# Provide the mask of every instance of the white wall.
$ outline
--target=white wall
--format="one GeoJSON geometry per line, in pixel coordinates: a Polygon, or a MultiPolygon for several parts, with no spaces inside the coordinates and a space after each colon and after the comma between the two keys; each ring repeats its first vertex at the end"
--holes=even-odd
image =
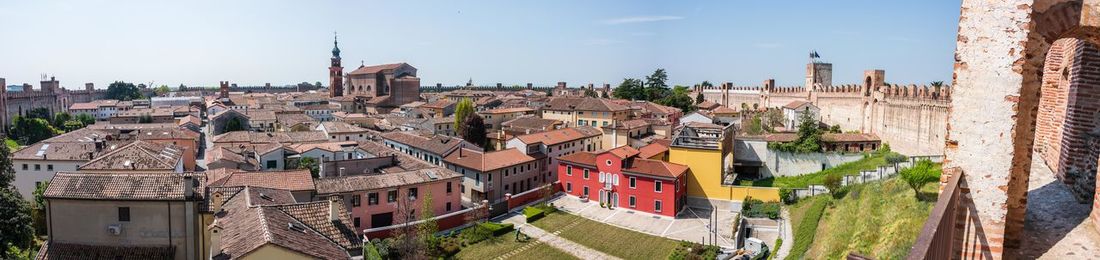
{"type": "Polygon", "coordinates": [[[59,171],[76,171],[79,166],[88,161],[55,161],[33,160],[24,160],[12,159],[14,169],[16,174],[14,183],[19,192],[25,200],[33,200],[33,193],[36,187],[36,182],[47,182],[59,171]],[[35,164],[40,165],[40,170],[35,170],[35,164]],[[22,165],[27,164],[27,170],[23,170],[22,165]],[[49,165],[53,165],[53,170],[49,170],[49,165]]]}
{"type": "Polygon", "coordinates": [[[775,176],[794,176],[817,172],[825,168],[831,168],[842,164],[859,160],[863,158],[863,154],[820,153],[815,153],[799,154],[769,150],[765,165],[764,174],[775,176]]]}

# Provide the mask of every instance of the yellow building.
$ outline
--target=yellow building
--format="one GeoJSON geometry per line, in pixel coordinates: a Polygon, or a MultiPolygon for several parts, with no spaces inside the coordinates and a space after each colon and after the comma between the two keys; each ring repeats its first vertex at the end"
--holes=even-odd
{"type": "Polygon", "coordinates": [[[669,150],[669,162],[686,165],[691,169],[687,179],[687,195],[690,200],[709,203],[716,206],[715,201],[743,201],[747,197],[768,201],[779,201],[778,188],[770,188],[739,186],[733,184],[735,176],[733,169],[734,156],[733,151],[733,138],[735,134],[733,126],[720,126],[715,124],[691,122],[684,126],[671,143],[669,150]]]}

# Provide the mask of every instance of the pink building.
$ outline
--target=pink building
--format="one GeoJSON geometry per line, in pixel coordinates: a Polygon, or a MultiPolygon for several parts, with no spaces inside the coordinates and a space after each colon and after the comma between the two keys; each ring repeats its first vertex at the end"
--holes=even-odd
{"type": "Polygon", "coordinates": [[[359,144],[363,150],[373,152],[374,157],[362,159],[331,161],[325,162],[323,177],[315,180],[318,198],[334,195],[341,196],[352,218],[352,223],[357,233],[369,228],[383,227],[413,221],[420,219],[426,198],[430,196],[433,216],[437,216],[461,210],[461,186],[463,176],[453,171],[418,160],[377,143],[365,142],[359,144]]]}

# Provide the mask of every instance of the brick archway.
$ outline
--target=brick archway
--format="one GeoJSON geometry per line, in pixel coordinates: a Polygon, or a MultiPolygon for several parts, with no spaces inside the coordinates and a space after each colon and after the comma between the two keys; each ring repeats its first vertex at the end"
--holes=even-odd
{"type": "Polygon", "coordinates": [[[1100,35],[1100,0],[964,0],[961,11],[954,78],[955,89],[948,125],[946,148],[945,181],[953,174],[964,174],[960,184],[963,194],[962,209],[957,218],[963,225],[959,226],[957,241],[962,242],[955,252],[965,258],[1003,258],[1006,252],[1019,248],[1027,205],[1027,193],[1044,65],[1049,48],[1060,38],[1074,38],[1096,43],[1100,35]]]}

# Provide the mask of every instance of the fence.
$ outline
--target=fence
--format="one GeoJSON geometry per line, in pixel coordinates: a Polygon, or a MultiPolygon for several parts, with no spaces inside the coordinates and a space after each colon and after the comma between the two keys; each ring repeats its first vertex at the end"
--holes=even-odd
{"type": "MultiPolygon", "coordinates": [[[[908,162],[899,163],[896,168],[893,166],[880,166],[877,170],[863,171],[856,175],[845,175],[841,180],[841,187],[845,186],[870,182],[890,178],[899,174],[897,168],[903,169],[911,167],[918,161],[923,160],[929,160],[933,162],[942,162],[944,156],[915,156],[910,158],[908,162]]],[[[829,193],[829,189],[822,185],[811,185],[806,188],[799,188],[793,189],[791,194],[797,198],[802,198],[829,193]]]]}
{"type": "Polygon", "coordinates": [[[919,237],[911,248],[908,259],[912,260],[923,259],[950,259],[955,257],[954,247],[959,243],[955,239],[956,226],[959,221],[957,216],[962,192],[959,186],[961,177],[963,174],[960,170],[953,174],[946,184],[923,227],[919,237]]]}

